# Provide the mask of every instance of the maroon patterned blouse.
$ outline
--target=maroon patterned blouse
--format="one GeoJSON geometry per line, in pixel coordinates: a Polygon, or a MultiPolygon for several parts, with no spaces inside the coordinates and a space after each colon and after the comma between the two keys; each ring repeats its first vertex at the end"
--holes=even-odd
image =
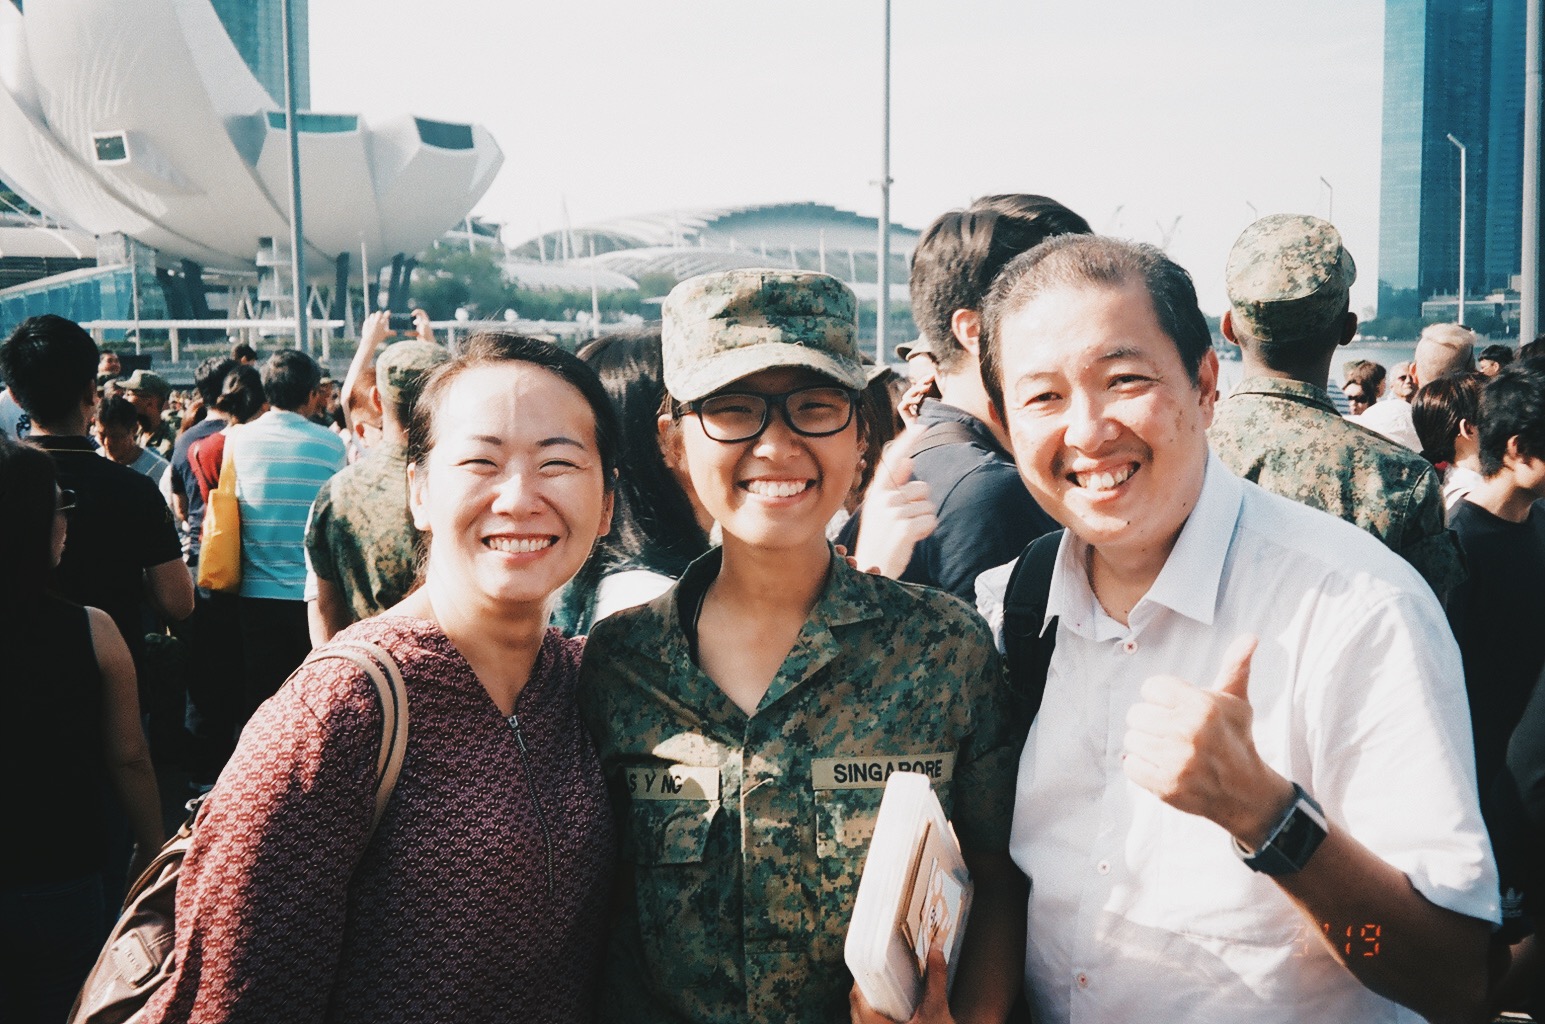
{"type": "Polygon", "coordinates": [[[402,774],[374,838],[367,844],[382,723],[374,688],[355,664],[334,658],[304,668],[255,714],[205,807],[177,896],[177,974],[148,1007],[150,1021],[239,1022],[572,1022],[592,1019],[616,841],[596,754],[578,719],[573,695],[583,643],[548,631],[531,677],[517,701],[518,736],[448,638],[431,622],[389,615],[359,623],[338,637],[378,643],[398,659],[409,691],[409,740],[402,774]]]}

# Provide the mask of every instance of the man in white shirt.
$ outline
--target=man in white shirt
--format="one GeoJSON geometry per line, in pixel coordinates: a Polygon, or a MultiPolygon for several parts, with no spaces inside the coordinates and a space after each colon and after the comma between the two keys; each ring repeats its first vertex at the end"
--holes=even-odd
{"type": "Polygon", "coordinates": [[[1496,870],[1480,816],[1459,658],[1436,599],[1410,566],[1361,530],[1236,478],[1207,449],[1218,364],[1189,276],[1155,248],[1092,236],[1067,236],[1015,259],[998,278],[984,308],[982,364],[985,385],[1010,434],[1021,474],[1041,505],[1066,526],[1046,612],[1057,633],[1044,699],[1021,760],[1011,854],[1031,880],[1025,979],[1039,1021],[1396,1021],[1470,1019],[1485,1000],[1488,923],[1499,919],[1496,870]]]}

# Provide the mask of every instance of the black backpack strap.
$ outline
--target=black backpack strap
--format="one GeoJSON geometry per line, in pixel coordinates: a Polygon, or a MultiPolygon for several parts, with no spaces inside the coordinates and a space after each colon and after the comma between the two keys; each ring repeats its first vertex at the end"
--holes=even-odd
{"type": "Polygon", "coordinates": [[[933,423],[925,429],[911,453],[914,457],[928,451],[948,445],[962,443],[980,443],[979,437],[969,426],[958,421],[949,420],[933,423]]]}
{"type": "Polygon", "coordinates": [[[1004,644],[1011,686],[1024,702],[1027,726],[1034,718],[1042,702],[1050,663],[1055,646],[1057,622],[1053,619],[1042,632],[1057,553],[1064,531],[1058,530],[1040,537],[1029,544],[1016,563],[1005,592],[1003,611],[1004,644]]]}

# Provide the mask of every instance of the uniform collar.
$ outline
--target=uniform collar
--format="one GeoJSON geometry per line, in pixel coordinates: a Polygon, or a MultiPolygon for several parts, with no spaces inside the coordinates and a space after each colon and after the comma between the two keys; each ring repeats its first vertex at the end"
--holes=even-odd
{"type": "MultiPolygon", "coordinates": [[[[857,571],[833,553],[825,585],[793,646],[758,706],[759,714],[809,682],[819,670],[847,650],[841,636],[847,626],[883,617],[885,608],[879,591],[884,584],[876,577],[857,571]]],[[[670,590],[650,604],[659,617],[646,616],[635,619],[635,627],[654,632],[649,623],[663,620],[664,636],[635,636],[636,650],[654,650],[660,660],[670,667],[674,690],[685,702],[703,710],[722,706],[735,716],[741,712],[690,659],[681,616],[692,612],[682,607],[677,595],[681,592],[692,593],[705,586],[718,574],[722,561],[722,548],[715,547],[694,561],[670,590]]]]}
{"type": "MultiPolygon", "coordinates": [[[[1223,570],[1242,504],[1245,485],[1209,452],[1201,493],[1159,575],[1129,616],[1130,629],[1136,630],[1154,614],[1153,606],[1161,606],[1204,625],[1213,624],[1223,570]]],[[[1089,546],[1066,530],[1061,542],[1042,628],[1055,616],[1075,634],[1091,640],[1108,639],[1097,625],[1104,616],[1087,578],[1089,546]]]]}
{"type": "Polygon", "coordinates": [[[1301,381],[1263,376],[1250,376],[1245,378],[1231,394],[1230,398],[1245,394],[1258,394],[1286,398],[1317,407],[1334,414],[1336,409],[1326,390],[1301,381]]]}

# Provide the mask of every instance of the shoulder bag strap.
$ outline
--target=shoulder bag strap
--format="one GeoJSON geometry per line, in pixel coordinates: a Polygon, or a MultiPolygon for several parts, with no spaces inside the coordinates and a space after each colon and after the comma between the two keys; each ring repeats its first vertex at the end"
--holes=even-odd
{"type": "Polygon", "coordinates": [[[1050,663],[1055,646],[1057,626],[1056,620],[1046,623],[1045,618],[1056,557],[1064,531],[1060,530],[1039,537],[1028,545],[1015,566],[1005,592],[1003,616],[1004,641],[1010,680],[1014,689],[1026,701],[1027,723],[1032,722],[1042,702],[1050,663]]]}
{"type": "Polygon", "coordinates": [[[383,714],[383,734],[378,756],[375,806],[371,827],[372,836],[382,816],[399,777],[405,755],[408,733],[408,705],[405,685],[398,666],[385,650],[374,644],[356,641],[329,645],[314,654],[308,660],[337,657],[352,661],[365,672],[375,687],[383,714]]]}

